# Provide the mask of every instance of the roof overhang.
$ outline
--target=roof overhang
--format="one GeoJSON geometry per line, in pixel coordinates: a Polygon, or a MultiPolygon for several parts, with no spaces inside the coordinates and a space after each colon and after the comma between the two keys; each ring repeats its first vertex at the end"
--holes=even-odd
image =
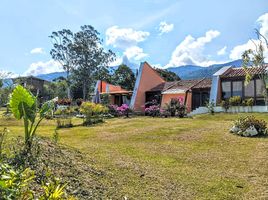
{"type": "Polygon", "coordinates": [[[186,93],[186,90],[182,89],[169,89],[164,91],[163,90],[162,94],[182,94],[186,93]]]}

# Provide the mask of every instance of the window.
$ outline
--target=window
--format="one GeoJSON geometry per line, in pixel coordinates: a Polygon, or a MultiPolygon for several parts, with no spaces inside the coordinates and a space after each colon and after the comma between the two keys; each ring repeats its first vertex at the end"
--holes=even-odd
{"type": "Polygon", "coordinates": [[[245,87],[245,97],[248,98],[254,98],[254,80],[251,80],[245,87]]]}
{"type": "Polygon", "coordinates": [[[232,82],[233,86],[233,92],[232,96],[238,96],[242,97],[242,81],[234,81],[232,82]]]}
{"type": "Polygon", "coordinates": [[[222,95],[223,99],[227,99],[227,98],[231,97],[231,82],[222,82],[222,95]]]}
{"type": "Polygon", "coordinates": [[[264,95],[263,96],[264,93],[264,88],[265,90],[264,85],[262,81],[263,80],[257,79],[256,80],[256,97],[263,97],[264,95]]]}

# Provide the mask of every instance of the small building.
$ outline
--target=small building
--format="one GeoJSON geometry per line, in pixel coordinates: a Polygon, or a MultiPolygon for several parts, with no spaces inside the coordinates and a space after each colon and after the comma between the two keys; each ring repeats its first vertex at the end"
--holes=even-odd
{"type": "Polygon", "coordinates": [[[268,64],[263,67],[250,67],[246,69],[242,68],[225,67],[221,69],[213,75],[212,81],[213,83],[211,88],[211,92],[210,101],[219,104],[223,100],[229,99],[231,97],[236,96],[240,96],[242,100],[253,98],[254,100],[254,105],[265,105],[265,100],[263,92],[267,88],[266,84],[260,79],[260,75],[266,73],[266,68],[267,70],[268,64]],[[245,84],[246,75],[247,73],[251,74],[252,78],[249,83],[245,84]]]}
{"type": "Polygon", "coordinates": [[[154,100],[158,102],[163,108],[166,103],[169,103],[171,99],[182,99],[188,110],[188,112],[200,106],[204,106],[209,99],[211,84],[211,80],[205,78],[197,80],[181,80],[173,82],[166,82],[147,62],[141,63],[141,65],[133,93],[130,106],[134,111],[144,112],[144,106],[146,102],[154,100]]]}
{"type": "Polygon", "coordinates": [[[132,94],[132,91],[128,91],[124,89],[120,86],[113,85],[101,80],[98,80],[95,87],[94,96],[94,100],[92,100],[96,102],[100,101],[101,97],[99,96],[106,94],[108,95],[109,101],[110,104],[114,104],[120,106],[123,104],[125,104],[129,105],[130,103],[131,98],[132,94]]]}
{"type": "Polygon", "coordinates": [[[13,78],[12,80],[14,84],[19,84],[29,89],[34,95],[38,95],[39,97],[43,97],[44,95],[44,87],[46,83],[50,83],[49,82],[43,79],[38,78],[33,76],[24,76],[26,77],[21,77],[13,78]]]}

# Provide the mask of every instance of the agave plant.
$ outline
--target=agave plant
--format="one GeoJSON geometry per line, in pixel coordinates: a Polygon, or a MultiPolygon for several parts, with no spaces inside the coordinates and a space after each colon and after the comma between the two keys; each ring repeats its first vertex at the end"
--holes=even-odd
{"type": "Polygon", "coordinates": [[[9,101],[10,108],[15,118],[19,120],[23,119],[24,124],[25,146],[27,151],[31,151],[32,142],[35,135],[37,129],[42,120],[44,119],[47,113],[49,113],[54,106],[54,104],[51,100],[43,104],[40,110],[38,110],[37,105],[37,99],[26,89],[20,85],[19,85],[17,86],[16,86],[11,95],[10,102],[9,101]],[[39,116],[38,118],[38,114],[39,112],[39,116]]]}

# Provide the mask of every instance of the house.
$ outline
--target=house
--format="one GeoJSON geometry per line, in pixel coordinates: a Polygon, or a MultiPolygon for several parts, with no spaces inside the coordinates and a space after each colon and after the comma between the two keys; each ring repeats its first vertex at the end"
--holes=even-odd
{"type": "Polygon", "coordinates": [[[23,86],[29,89],[35,95],[39,95],[37,96],[42,97],[44,96],[45,88],[44,89],[45,84],[49,83],[49,82],[43,79],[38,78],[33,76],[26,76],[24,77],[20,77],[14,78],[12,79],[13,83],[22,85],[23,86]]]}
{"type": "Polygon", "coordinates": [[[166,82],[147,62],[141,63],[141,64],[138,76],[136,82],[131,101],[130,106],[134,111],[143,112],[145,103],[149,101],[155,100],[163,107],[173,98],[182,99],[188,110],[189,111],[200,106],[204,106],[209,99],[211,84],[211,80],[205,78],[197,80],[181,80],[173,82],[166,82]]]}
{"type": "Polygon", "coordinates": [[[194,80],[182,80],[171,82],[167,82],[159,75],[155,69],[150,66],[147,62],[142,62],[140,67],[133,92],[124,90],[121,87],[112,85],[102,81],[98,81],[96,89],[101,94],[106,93],[110,94],[111,98],[110,102],[114,104],[120,105],[125,102],[124,99],[131,97],[130,106],[135,112],[144,112],[145,103],[153,100],[157,101],[162,108],[174,98],[182,100],[187,108],[187,112],[190,112],[200,107],[204,107],[207,102],[212,102],[218,105],[223,100],[228,99],[233,96],[240,96],[242,100],[250,98],[254,98],[254,105],[265,105],[263,90],[266,87],[259,77],[266,69],[268,65],[263,68],[248,68],[249,73],[253,75],[252,79],[247,85],[245,82],[246,72],[244,68],[224,67],[222,68],[213,75],[212,79],[205,78],[194,80]]]}
{"type": "Polygon", "coordinates": [[[246,69],[242,68],[225,67],[221,69],[213,75],[212,79],[212,83],[210,101],[219,104],[223,100],[228,99],[234,96],[240,96],[242,100],[252,98],[254,99],[254,105],[265,105],[265,100],[263,92],[267,87],[260,78],[260,74],[265,73],[268,66],[267,64],[263,67],[250,67],[246,69]],[[245,85],[245,80],[247,72],[252,75],[252,79],[245,85]]]}
{"type": "Polygon", "coordinates": [[[130,104],[130,100],[132,95],[132,91],[128,91],[124,89],[120,86],[113,85],[101,80],[98,80],[95,87],[94,98],[94,102],[98,102],[100,98],[101,95],[106,94],[109,96],[109,102],[110,104],[114,104],[120,106],[123,104],[127,104],[128,105],[130,104]]]}

